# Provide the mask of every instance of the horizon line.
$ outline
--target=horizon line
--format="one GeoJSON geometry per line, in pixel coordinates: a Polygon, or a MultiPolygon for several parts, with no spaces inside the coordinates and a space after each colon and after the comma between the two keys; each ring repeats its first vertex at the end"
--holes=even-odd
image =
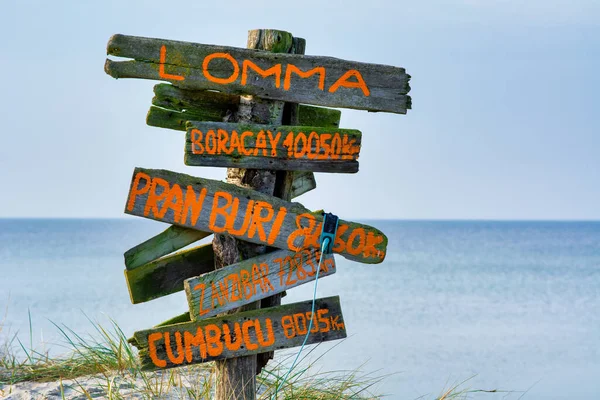
{"type": "MultiPolygon", "coordinates": [[[[356,220],[379,221],[393,221],[416,222],[600,222],[600,219],[566,218],[478,218],[385,218],[351,217],[356,220]]],[[[117,221],[138,220],[154,221],[148,218],[118,217],[54,217],[50,216],[46,217],[25,217],[21,216],[13,217],[0,216],[0,220],[113,220],[117,221]]],[[[159,221],[155,221],[156,222],[165,222],[159,221]]]]}

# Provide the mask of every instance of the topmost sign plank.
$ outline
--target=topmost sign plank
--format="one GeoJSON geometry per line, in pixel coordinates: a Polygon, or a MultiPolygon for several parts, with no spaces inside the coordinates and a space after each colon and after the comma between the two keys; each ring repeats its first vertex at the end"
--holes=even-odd
{"type": "Polygon", "coordinates": [[[184,88],[199,90],[214,90],[235,94],[248,94],[267,99],[326,106],[390,112],[404,114],[411,108],[411,100],[408,94],[410,77],[403,68],[341,60],[336,58],[265,52],[248,49],[121,35],[114,35],[108,42],[107,55],[134,59],[127,61],[115,61],[107,59],[104,70],[114,78],[137,78],[163,80],[184,88]]]}

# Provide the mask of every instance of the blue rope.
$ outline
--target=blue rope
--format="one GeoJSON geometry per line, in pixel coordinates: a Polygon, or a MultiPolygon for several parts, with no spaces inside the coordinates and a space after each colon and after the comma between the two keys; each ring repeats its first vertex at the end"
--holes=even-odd
{"type": "Polygon", "coordinates": [[[330,239],[326,237],[323,241],[321,248],[321,253],[316,273],[315,280],[314,289],[311,312],[311,317],[307,333],[302,344],[300,349],[297,354],[295,359],[291,366],[287,372],[284,376],[280,384],[276,387],[274,396],[271,398],[276,400],[278,392],[286,382],[290,374],[298,361],[301,354],[307,342],[310,335],[313,324],[317,292],[319,274],[325,252],[329,245],[330,239]]]}

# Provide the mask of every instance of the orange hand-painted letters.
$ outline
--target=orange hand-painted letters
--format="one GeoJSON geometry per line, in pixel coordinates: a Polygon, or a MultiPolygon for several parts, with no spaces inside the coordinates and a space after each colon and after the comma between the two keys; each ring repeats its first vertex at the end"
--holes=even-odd
{"type": "MultiPolygon", "coordinates": [[[[276,63],[263,67],[259,66],[253,61],[246,59],[237,61],[231,54],[224,52],[217,52],[206,55],[202,62],[203,75],[208,81],[222,85],[227,85],[237,81],[241,74],[240,85],[245,86],[254,79],[249,79],[250,70],[263,79],[273,77],[273,84],[275,88],[280,88],[283,74],[283,90],[287,91],[293,89],[292,74],[296,74],[301,79],[306,79],[318,74],[318,80],[314,79],[316,87],[325,93],[334,93],[341,88],[356,89],[366,97],[370,96],[370,91],[361,73],[357,70],[348,70],[341,76],[325,92],[325,84],[327,73],[326,67],[317,67],[304,71],[293,64],[289,63],[284,66],[280,63],[276,63]],[[217,70],[221,71],[231,69],[231,73],[226,77],[220,77],[213,74],[217,70]],[[219,67],[211,67],[214,63],[218,63],[219,67]],[[355,82],[348,79],[354,78],[355,82]],[[240,69],[240,61],[242,66],[240,69]]],[[[159,68],[159,77],[171,81],[183,81],[186,77],[165,72],[165,66],[167,62],[167,47],[163,44],[160,49],[159,68]]]]}

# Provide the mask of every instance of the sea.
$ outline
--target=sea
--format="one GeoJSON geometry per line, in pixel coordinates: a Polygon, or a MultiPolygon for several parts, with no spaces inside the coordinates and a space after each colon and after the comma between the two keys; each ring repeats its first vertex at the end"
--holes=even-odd
{"type": "MultiPolygon", "coordinates": [[[[371,389],[392,399],[434,399],[458,383],[474,399],[600,399],[600,222],[458,221],[417,221],[379,220],[365,222],[382,230],[389,237],[388,252],[384,263],[371,265],[356,263],[336,255],[337,272],[318,281],[318,297],[340,296],[348,338],[305,348],[315,373],[337,371],[341,374],[358,369],[358,375],[383,379],[371,389]]],[[[127,219],[0,219],[0,341],[16,337],[26,346],[56,354],[66,351],[59,327],[84,335],[94,335],[93,320],[109,328],[113,320],[128,335],[187,311],[184,293],[178,293],[138,305],[131,305],[124,277],[123,252],[168,227],[158,222],[131,218],[127,219]]],[[[312,299],[314,287],[311,283],[289,290],[284,304],[312,299]]],[[[277,359],[290,361],[298,349],[278,352],[277,359]]]]}

